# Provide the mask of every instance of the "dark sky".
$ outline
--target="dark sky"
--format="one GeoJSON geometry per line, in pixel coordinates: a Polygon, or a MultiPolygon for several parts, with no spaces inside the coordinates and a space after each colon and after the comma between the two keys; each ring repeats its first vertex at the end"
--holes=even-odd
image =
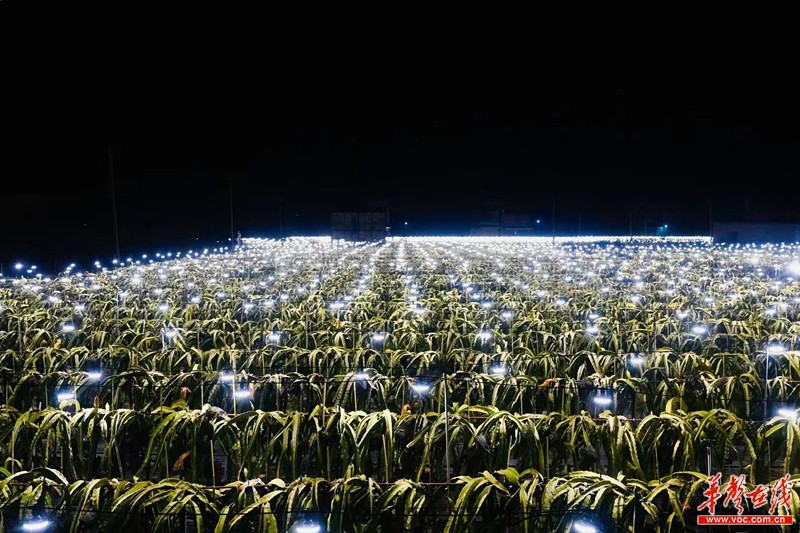
{"type": "Polygon", "coordinates": [[[50,271],[75,259],[111,258],[114,246],[108,167],[108,145],[114,156],[122,255],[188,247],[195,243],[214,243],[229,236],[229,184],[232,180],[235,228],[245,235],[277,236],[282,218],[284,234],[324,234],[330,230],[330,211],[371,208],[388,202],[394,233],[462,234],[492,206],[527,213],[541,219],[545,235],[551,232],[554,200],[557,234],[627,233],[632,212],[635,233],[667,222],[676,234],[708,233],[709,203],[715,219],[800,221],[798,89],[791,76],[752,78],[734,71],[727,77],[656,70],[648,76],[598,77],[594,71],[566,77],[523,76],[516,80],[484,78],[479,72],[442,86],[422,74],[401,80],[344,80],[322,74],[274,84],[279,87],[208,89],[207,78],[194,77],[173,88],[155,76],[110,92],[81,86],[64,89],[52,100],[46,92],[16,93],[6,111],[7,142],[2,145],[2,198],[0,259],[7,269],[13,260],[41,261],[50,271]]]}

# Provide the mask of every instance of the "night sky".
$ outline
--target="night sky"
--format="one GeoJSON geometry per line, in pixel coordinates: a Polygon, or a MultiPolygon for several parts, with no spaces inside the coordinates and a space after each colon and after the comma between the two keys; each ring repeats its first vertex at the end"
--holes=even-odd
{"type": "Polygon", "coordinates": [[[303,83],[303,90],[200,92],[172,89],[162,96],[153,79],[144,97],[138,86],[112,96],[77,89],[53,101],[33,105],[34,96],[17,95],[19,105],[7,109],[6,130],[13,133],[2,147],[3,209],[0,218],[0,259],[7,271],[15,259],[38,262],[50,272],[75,260],[110,259],[115,253],[107,153],[113,152],[122,256],[224,242],[230,234],[229,191],[232,182],[235,228],[245,236],[277,236],[283,234],[316,235],[330,232],[330,211],[389,208],[393,234],[465,234],[490,209],[519,210],[541,220],[541,234],[551,235],[554,202],[556,234],[628,234],[631,213],[636,234],[668,222],[672,234],[708,234],[710,205],[714,219],[800,222],[797,84],[784,80],[702,79],[665,74],[625,81],[576,77],[550,85],[537,78],[524,82],[499,82],[486,90],[476,84],[437,87],[421,78],[392,86],[391,80],[345,87],[332,78],[303,83]]]}

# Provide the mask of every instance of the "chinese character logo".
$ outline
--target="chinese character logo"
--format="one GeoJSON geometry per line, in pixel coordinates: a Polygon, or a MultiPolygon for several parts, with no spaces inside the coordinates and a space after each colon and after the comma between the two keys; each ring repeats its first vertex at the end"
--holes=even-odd
{"type": "Polygon", "coordinates": [[[708,488],[702,494],[706,498],[698,507],[698,511],[707,510],[710,515],[715,515],[717,503],[724,493],[725,497],[722,506],[726,508],[731,506],[736,509],[738,515],[744,514],[743,498],[750,501],[752,509],[756,509],[766,506],[768,502],[767,496],[770,495],[769,502],[770,506],[769,513],[774,514],[782,507],[789,512],[791,503],[791,488],[794,484],[789,481],[790,476],[787,474],[776,482],[771,489],[765,485],[759,484],[753,490],[747,491],[745,475],[731,476],[729,482],[722,487],[720,483],[722,474],[718,473],[711,477],[707,478],[708,488]]]}

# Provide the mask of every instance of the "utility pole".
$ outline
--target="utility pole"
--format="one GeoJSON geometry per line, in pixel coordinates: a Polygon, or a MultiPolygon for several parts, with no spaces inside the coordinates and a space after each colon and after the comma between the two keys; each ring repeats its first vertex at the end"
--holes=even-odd
{"type": "Polygon", "coordinates": [[[629,208],[629,232],[630,238],[632,241],[633,233],[633,219],[632,208],[629,208]]]}
{"type": "Polygon", "coordinates": [[[229,177],[229,196],[230,218],[230,246],[231,252],[234,248],[235,243],[234,236],[234,225],[233,202],[233,181],[232,177],[229,177]]]}
{"type": "Polygon", "coordinates": [[[709,217],[709,236],[713,238],[713,218],[712,205],[710,201],[709,203],[708,209],[709,217]]]}
{"type": "Polygon", "coordinates": [[[282,198],[280,198],[279,201],[279,235],[282,240],[283,238],[283,226],[282,205],[282,198]]]}
{"type": "Polygon", "coordinates": [[[121,255],[120,248],[116,200],[114,175],[113,156],[112,146],[110,142],[107,143],[108,163],[110,188],[115,239],[115,259],[119,260],[121,255]]]}

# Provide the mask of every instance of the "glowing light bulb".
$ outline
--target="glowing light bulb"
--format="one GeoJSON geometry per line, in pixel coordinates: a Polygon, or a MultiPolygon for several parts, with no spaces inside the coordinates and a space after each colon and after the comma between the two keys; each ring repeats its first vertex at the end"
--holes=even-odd
{"type": "Polygon", "coordinates": [[[76,398],[74,392],[61,392],[57,394],[57,400],[60,402],[71,400],[76,398]]]}

